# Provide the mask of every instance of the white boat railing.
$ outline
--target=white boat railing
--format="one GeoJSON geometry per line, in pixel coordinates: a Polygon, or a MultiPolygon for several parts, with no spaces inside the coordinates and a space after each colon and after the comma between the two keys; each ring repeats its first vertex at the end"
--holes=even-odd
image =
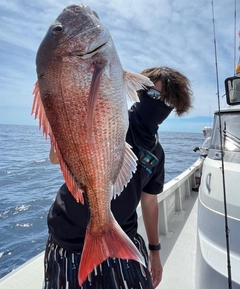
{"type": "MultiPolygon", "coordinates": [[[[168,182],[164,185],[164,189],[162,193],[158,195],[159,213],[159,234],[165,236],[168,234],[169,229],[169,225],[174,216],[175,212],[181,212],[183,203],[186,198],[191,196],[192,187],[196,186],[195,179],[195,172],[201,168],[203,160],[199,158],[195,163],[186,170],[176,177],[168,182]]],[[[140,204],[137,211],[138,213],[138,231],[144,238],[146,241],[146,233],[144,227],[141,209],[140,204]]]]}

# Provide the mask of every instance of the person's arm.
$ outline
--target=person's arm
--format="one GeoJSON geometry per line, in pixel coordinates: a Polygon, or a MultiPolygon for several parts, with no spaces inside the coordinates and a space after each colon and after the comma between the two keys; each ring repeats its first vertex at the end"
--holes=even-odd
{"type": "MultiPolygon", "coordinates": [[[[153,195],[142,192],[141,201],[141,203],[143,219],[147,235],[149,244],[154,245],[158,245],[159,243],[158,220],[158,208],[157,195],[153,195]]],[[[153,285],[155,289],[161,281],[162,277],[162,273],[163,269],[161,264],[160,255],[160,251],[151,251],[150,249],[149,261],[150,259],[150,266],[151,266],[150,270],[152,277],[153,285]]]]}
{"type": "Polygon", "coordinates": [[[52,144],[50,150],[49,154],[49,158],[51,163],[54,164],[59,164],[59,160],[57,156],[55,149],[54,151],[54,147],[52,144]]]}

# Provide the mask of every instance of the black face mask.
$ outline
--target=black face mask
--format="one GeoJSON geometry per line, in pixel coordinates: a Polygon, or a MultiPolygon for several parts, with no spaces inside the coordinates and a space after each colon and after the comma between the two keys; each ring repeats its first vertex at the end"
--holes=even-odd
{"type": "Polygon", "coordinates": [[[162,101],[159,98],[157,94],[153,94],[155,93],[150,89],[149,94],[151,96],[148,96],[148,91],[144,92],[140,97],[140,102],[135,103],[132,108],[133,109],[134,109],[136,114],[137,114],[138,121],[142,124],[144,130],[148,131],[150,134],[154,135],[157,133],[158,127],[168,116],[171,112],[173,108],[167,105],[162,101]]]}

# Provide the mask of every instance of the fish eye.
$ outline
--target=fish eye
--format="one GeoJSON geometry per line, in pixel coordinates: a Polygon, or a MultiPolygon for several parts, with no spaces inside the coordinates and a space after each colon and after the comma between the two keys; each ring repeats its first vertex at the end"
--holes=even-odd
{"type": "Polygon", "coordinates": [[[91,12],[94,14],[99,20],[99,18],[98,14],[94,11],[91,12]]]}
{"type": "Polygon", "coordinates": [[[53,26],[51,32],[56,35],[57,35],[61,34],[63,30],[63,26],[61,24],[57,24],[53,26]]]}

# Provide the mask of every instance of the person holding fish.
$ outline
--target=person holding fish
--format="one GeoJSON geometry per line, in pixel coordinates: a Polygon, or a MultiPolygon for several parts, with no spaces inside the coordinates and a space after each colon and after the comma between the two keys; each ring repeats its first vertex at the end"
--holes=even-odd
{"type": "Polygon", "coordinates": [[[164,153],[157,136],[158,127],[174,109],[179,117],[191,108],[191,91],[189,81],[182,73],[167,67],[161,67],[146,69],[140,74],[124,71],[122,67],[109,32],[101,23],[96,13],[84,4],[67,6],[49,29],[38,50],[36,60],[38,79],[34,91],[33,113],[37,117],[46,137],[50,136],[51,141],[50,160],[54,163],[59,163],[65,182],[60,188],[48,214],[48,223],[49,237],[47,241],[44,260],[44,289],[132,288],[137,289],[149,289],[156,288],[162,279],[162,267],[160,257],[160,248],[158,228],[158,208],[157,195],[162,192],[164,183],[164,153]],[[137,232],[138,224],[137,207],[140,201],[148,240],[149,257],[144,239],[137,232]],[[126,94],[134,104],[128,112],[126,94]]]}
{"type": "MultiPolygon", "coordinates": [[[[141,236],[137,233],[137,215],[136,210],[140,200],[149,243],[150,275],[142,265],[130,260],[109,260],[104,262],[109,275],[109,279],[118,277],[122,278],[130,286],[127,288],[156,288],[160,282],[162,277],[162,267],[159,253],[160,247],[158,229],[158,211],[157,194],[161,193],[163,189],[164,179],[164,152],[158,140],[157,135],[158,127],[168,116],[174,108],[178,116],[180,116],[188,111],[191,106],[191,92],[188,79],[176,70],[166,67],[159,67],[143,70],[142,75],[148,76],[154,84],[154,87],[149,87],[145,90],[137,91],[141,102],[137,102],[129,109],[129,127],[126,140],[131,146],[135,154],[139,157],[137,171],[119,197],[111,201],[111,209],[116,219],[135,244],[148,264],[147,251],[144,241],[141,236]],[[138,282],[145,277],[149,281],[141,283],[141,287],[133,283],[128,283],[129,279],[125,275],[118,276],[117,272],[122,271],[124,267],[129,269],[132,265],[133,274],[131,277],[136,276],[134,282],[138,282]],[[110,272],[110,265],[111,263],[114,273],[110,272]]],[[[48,222],[51,231],[55,226],[69,228],[62,231],[63,234],[67,232],[72,235],[76,234],[76,240],[78,240],[78,233],[74,233],[79,224],[74,220],[74,227],[71,223],[76,216],[72,211],[77,212],[77,206],[82,207],[80,204],[76,204],[65,184],[60,189],[54,204],[49,212],[48,222]],[[64,212],[65,216],[60,220],[56,221],[56,215],[57,211],[64,212]]],[[[66,254],[66,250],[56,247],[58,242],[54,243],[54,231],[52,231],[52,235],[49,239],[46,254],[51,253],[50,256],[61,250],[66,254]]],[[[55,164],[60,163],[52,146],[50,152],[50,161],[55,164]]],[[[95,276],[90,278],[92,282],[86,281],[89,285],[95,282],[99,286],[104,282],[95,276]]],[[[118,280],[117,285],[109,288],[122,288],[118,280]]],[[[76,268],[80,256],[74,258],[76,268]]],[[[51,261],[49,257],[47,262],[48,266],[51,261]]],[[[83,288],[91,288],[85,285],[83,288]]],[[[71,264],[72,260],[67,260],[71,264]]],[[[96,272],[101,269],[97,268],[96,272]]]]}

